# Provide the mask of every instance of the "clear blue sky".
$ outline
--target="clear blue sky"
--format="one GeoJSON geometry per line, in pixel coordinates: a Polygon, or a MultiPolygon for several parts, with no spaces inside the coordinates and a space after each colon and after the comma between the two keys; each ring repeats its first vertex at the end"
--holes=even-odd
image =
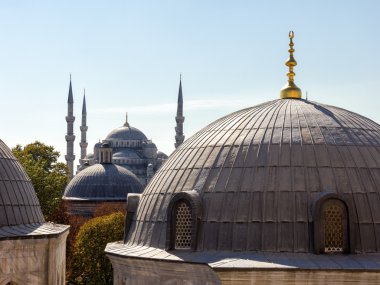
{"type": "Polygon", "coordinates": [[[124,1],[0,1],[0,97],[1,101],[0,124],[0,138],[11,147],[19,143],[24,144],[38,140],[54,146],[64,155],[65,147],[67,96],[70,72],[72,73],[76,120],[75,125],[76,136],[75,151],[79,159],[80,121],[83,88],[86,88],[89,150],[100,139],[104,139],[111,130],[123,124],[126,110],[128,111],[131,125],[140,129],[155,142],[160,150],[170,154],[174,148],[174,120],[180,71],[183,75],[184,109],[186,119],[184,130],[187,138],[206,125],[221,116],[245,107],[278,98],[279,91],[286,81],[284,62],[288,55],[288,30],[295,30],[296,83],[311,100],[348,109],[380,122],[380,1],[349,1],[226,1],[220,0],[124,1]]]}

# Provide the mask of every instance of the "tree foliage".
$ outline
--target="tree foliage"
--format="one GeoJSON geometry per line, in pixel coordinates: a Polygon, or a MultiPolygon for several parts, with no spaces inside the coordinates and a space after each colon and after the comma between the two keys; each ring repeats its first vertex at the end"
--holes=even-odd
{"type": "Polygon", "coordinates": [[[70,263],[70,272],[68,272],[68,284],[113,284],[112,273],[112,266],[104,251],[107,243],[119,240],[121,240],[123,236],[124,220],[124,214],[120,212],[117,212],[110,215],[94,218],[85,223],[80,229],[75,241],[73,256],[70,263]]]}
{"type": "Polygon", "coordinates": [[[59,152],[55,150],[53,146],[48,146],[41,142],[37,141],[36,142],[29,144],[24,147],[18,145],[12,149],[13,153],[23,166],[31,180],[40,203],[42,211],[48,221],[50,216],[61,202],[63,191],[67,183],[68,177],[68,170],[65,164],[58,162],[59,152]]]}

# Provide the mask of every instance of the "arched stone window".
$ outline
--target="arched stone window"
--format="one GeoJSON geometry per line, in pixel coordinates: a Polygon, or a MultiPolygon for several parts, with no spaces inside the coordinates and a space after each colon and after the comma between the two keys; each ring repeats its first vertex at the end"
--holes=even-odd
{"type": "Polygon", "coordinates": [[[196,239],[198,223],[201,217],[201,211],[199,194],[195,191],[186,191],[175,194],[168,206],[167,229],[167,249],[190,250],[196,250],[196,239]]]}
{"type": "Polygon", "coordinates": [[[329,195],[321,199],[316,204],[314,219],[314,247],[316,253],[349,253],[350,249],[353,245],[350,246],[350,231],[353,231],[350,228],[349,213],[347,203],[338,197],[329,195]]]}
{"type": "Polygon", "coordinates": [[[19,285],[15,282],[13,281],[9,281],[11,282],[6,283],[6,285],[19,285]]]}
{"type": "Polygon", "coordinates": [[[191,249],[192,233],[192,219],[191,208],[186,200],[180,200],[175,207],[175,238],[174,249],[191,249]]]}

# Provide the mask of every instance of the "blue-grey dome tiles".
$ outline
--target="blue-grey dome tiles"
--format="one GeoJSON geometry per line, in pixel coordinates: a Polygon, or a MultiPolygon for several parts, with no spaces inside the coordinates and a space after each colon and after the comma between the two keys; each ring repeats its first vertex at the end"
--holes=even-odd
{"type": "Polygon", "coordinates": [[[106,140],[110,140],[114,139],[121,140],[139,140],[143,141],[148,139],[147,138],[139,129],[133,127],[129,127],[123,126],[113,130],[107,135],[106,140]]]}
{"type": "Polygon", "coordinates": [[[311,252],[312,228],[312,204],[322,193],[333,193],[350,202],[350,213],[354,219],[356,245],[354,250],[361,252],[380,252],[380,125],[365,117],[343,109],[303,100],[285,99],[271,101],[227,115],[205,127],[183,143],[161,167],[144,190],[126,241],[127,246],[140,245],[166,249],[168,205],[175,194],[185,191],[197,191],[201,202],[201,216],[197,233],[197,251],[214,250],[292,252],[311,252]]]}
{"type": "Polygon", "coordinates": [[[70,182],[66,188],[63,197],[66,200],[77,200],[100,201],[125,201],[128,193],[140,193],[143,191],[143,187],[136,176],[130,171],[123,167],[113,164],[95,164],[79,172],[70,182]]]}

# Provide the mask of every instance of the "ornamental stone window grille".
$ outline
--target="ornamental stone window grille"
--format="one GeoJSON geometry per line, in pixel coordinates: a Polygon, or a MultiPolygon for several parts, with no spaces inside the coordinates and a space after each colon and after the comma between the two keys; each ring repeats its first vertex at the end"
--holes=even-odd
{"type": "Polygon", "coordinates": [[[321,224],[323,236],[323,253],[342,253],[348,251],[348,217],[347,208],[345,204],[341,201],[337,199],[327,199],[323,204],[321,208],[321,224]]]}
{"type": "Polygon", "coordinates": [[[193,225],[191,209],[188,203],[184,200],[179,200],[175,208],[175,238],[174,249],[190,249],[192,244],[192,223],[193,225]]]}

